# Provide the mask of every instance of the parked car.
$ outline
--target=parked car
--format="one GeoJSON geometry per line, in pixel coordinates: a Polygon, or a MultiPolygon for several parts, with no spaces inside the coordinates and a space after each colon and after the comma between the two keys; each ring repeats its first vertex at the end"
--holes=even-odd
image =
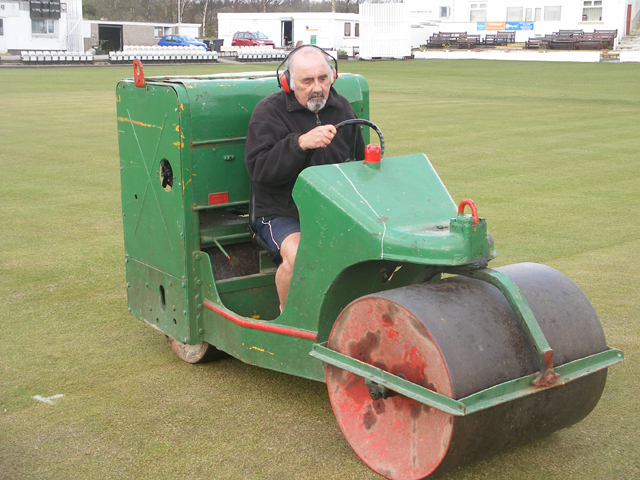
{"type": "Polygon", "coordinates": [[[157,45],[164,46],[199,46],[203,47],[208,50],[208,48],[206,44],[195,39],[195,38],[185,35],[164,35],[161,39],[157,45]]]}
{"type": "Polygon", "coordinates": [[[270,46],[275,49],[274,41],[269,39],[266,35],[260,32],[250,32],[246,31],[244,32],[236,32],[233,36],[232,42],[232,46],[270,46]]]}

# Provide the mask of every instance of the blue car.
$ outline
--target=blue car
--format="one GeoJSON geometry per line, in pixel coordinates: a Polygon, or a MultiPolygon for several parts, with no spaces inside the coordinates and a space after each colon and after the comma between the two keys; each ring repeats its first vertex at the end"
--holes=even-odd
{"type": "Polygon", "coordinates": [[[208,48],[206,44],[197,40],[192,37],[185,35],[166,35],[162,37],[158,44],[160,46],[199,46],[203,47],[208,50],[208,48]]]}

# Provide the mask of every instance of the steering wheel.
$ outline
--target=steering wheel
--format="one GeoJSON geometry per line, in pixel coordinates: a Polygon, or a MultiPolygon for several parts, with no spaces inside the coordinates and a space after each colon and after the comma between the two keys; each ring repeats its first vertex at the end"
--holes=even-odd
{"type": "MultiPolygon", "coordinates": [[[[384,153],[385,144],[383,135],[379,127],[369,120],[356,118],[346,120],[335,125],[336,130],[347,125],[360,124],[366,125],[374,129],[378,136],[380,141],[381,153],[381,158],[383,157],[384,153]]],[[[357,138],[358,129],[354,129],[353,137],[352,142],[350,156],[351,157],[344,161],[346,162],[356,161],[355,154],[357,138]]]]}

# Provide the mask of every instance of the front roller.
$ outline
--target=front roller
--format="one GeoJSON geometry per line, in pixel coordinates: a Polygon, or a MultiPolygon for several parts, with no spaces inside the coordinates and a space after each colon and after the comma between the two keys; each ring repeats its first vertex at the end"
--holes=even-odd
{"type": "MultiPolygon", "coordinates": [[[[502,383],[539,372],[541,366],[504,295],[494,286],[479,280],[458,276],[366,296],[352,302],[340,315],[331,333],[327,347],[450,398],[459,399],[502,383]]],[[[335,416],[343,433],[360,458],[375,471],[389,478],[418,479],[442,472],[513,445],[524,443],[574,424],[590,413],[600,399],[606,380],[606,368],[553,388],[530,387],[525,396],[463,416],[454,416],[389,390],[381,389],[359,376],[329,364],[326,368],[328,391],[335,416]]],[[[526,299],[554,353],[554,364],[560,365],[607,350],[604,334],[596,313],[580,289],[565,276],[550,267],[536,264],[517,264],[496,269],[514,281],[526,299]]]]}

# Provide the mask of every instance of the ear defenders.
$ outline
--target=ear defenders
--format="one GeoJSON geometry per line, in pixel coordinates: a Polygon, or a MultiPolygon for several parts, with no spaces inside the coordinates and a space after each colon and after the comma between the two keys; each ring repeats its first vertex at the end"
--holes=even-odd
{"type": "Polygon", "coordinates": [[[334,65],[331,67],[333,75],[333,82],[334,84],[338,74],[337,60],[329,55],[322,49],[314,45],[301,45],[292,50],[276,69],[276,76],[279,88],[282,88],[285,93],[292,93],[290,72],[286,69],[283,73],[279,73],[280,69],[297,50],[307,47],[312,47],[317,49],[333,61],[334,65]]]}

